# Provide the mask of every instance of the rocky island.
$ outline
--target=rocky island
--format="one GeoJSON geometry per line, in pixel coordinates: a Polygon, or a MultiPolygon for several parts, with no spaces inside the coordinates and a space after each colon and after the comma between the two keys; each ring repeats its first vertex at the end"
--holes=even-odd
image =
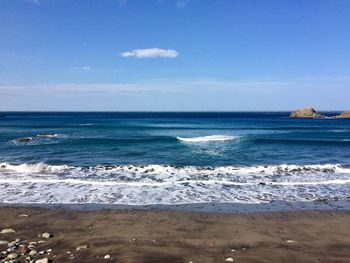
{"type": "Polygon", "coordinates": [[[341,119],[350,118],[350,111],[345,111],[340,114],[341,115],[333,116],[326,116],[318,113],[314,108],[310,107],[306,107],[304,108],[298,109],[290,114],[290,118],[332,118],[341,119]]]}

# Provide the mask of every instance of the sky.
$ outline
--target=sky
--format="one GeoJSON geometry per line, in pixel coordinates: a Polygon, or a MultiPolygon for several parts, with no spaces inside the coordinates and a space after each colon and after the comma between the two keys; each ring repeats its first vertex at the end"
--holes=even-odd
{"type": "Polygon", "coordinates": [[[350,110],[350,0],[296,0],[290,1],[270,0],[49,0],[0,0],[0,111],[237,111],[275,111],[291,110],[306,106],[312,106],[319,110],[350,110]]]}

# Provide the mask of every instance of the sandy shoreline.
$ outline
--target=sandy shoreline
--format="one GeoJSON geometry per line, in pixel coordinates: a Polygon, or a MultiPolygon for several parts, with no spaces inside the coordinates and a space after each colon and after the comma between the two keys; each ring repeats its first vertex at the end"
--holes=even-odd
{"type": "MultiPolygon", "coordinates": [[[[24,240],[24,244],[44,239],[37,236],[44,232],[49,232],[54,236],[43,243],[37,245],[37,251],[54,250],[49,254],[40,255],[35,258],[49,257],[53,262],[195,262],[224,262],[228,258],[233,258],[235,262],[350,262],[350,212],[344,211],[320,211],[274,212],[238,214],[203,213],[171,211],[142,211],[122,210],[82,211],[53,210],[39,208],[0,207],[0,229],[13,228],[17,233],[0,234],[0,240],[12,241],[17,238],[24,240]],[[77,246],[88,245],[87,250],[76,251],[77,246]],[[111,259],[102,259],[107,254],[111,255],[111,259]],[[18,217],[25,213],[30,217],[18,217]]],[[[6,250],[8,245],[0,245],[0,251],[6,250]]],[[[21,256],[18,262],[24,262],[25,257],[21,256]]],[[[6,257],[1,254],[0,258],[6,257]]]]}

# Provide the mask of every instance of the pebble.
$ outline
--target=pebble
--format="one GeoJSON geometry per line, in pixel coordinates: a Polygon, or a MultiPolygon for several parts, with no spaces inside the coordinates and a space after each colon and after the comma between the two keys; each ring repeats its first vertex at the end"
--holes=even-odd
{"type": "Polygon", "coordinates": [[[27,214],[21,214],[17,216],[20,217],[26,217],[24,218],[31,217],[27,214]]]}
{"type": "Polygon", "coordinates": [[[5,255],[9,252],[6,251],[1,251],[0,254],[5,255]]]}
{"type": "Polygon", "coordinates": [[[88,248],[88,246],[87,245],[83,245],[78,247],[77,246],[76,251],[84,250],[87,250],[88,248]]]}
{"type": "Polygon", "coordinates": [[[293,240],[286,240],[286,243],[299,243],[297,241],[293,240]]]}
{"type": "Polygon", "coordinates": [[[35,250],[36,246],[35,245],[29,244],[28,247],[30,250],[35,250]]]}
{"type": "Polygon", "coordinates": [[[104,256],[104,259],[110,259],[112,257],[108,254],[104,256]]]}
{"type": "Polygon", "coordinates": [[[0,245],[6,245],[10,242],[4,240],[0,240],[0,245]]]}
{"type": "Polygon", "coordinates": [[[47,253],[51,253],[53,251],[51,248],[49,249],[46,250],[47,253]]]}
{"type": "Polygon", "coordinates": [[[234,259],[230,257],[228,258],[226,258],[225,261],[228,262],[234,262],[234,259]]]}
{"type": "Polygon", "coordinates": [[[17,232],[13,229],[9,228],[10,229],[2,229],[0,233],[1,234],[6,234],[13,233],[17,232]]]}
{"type": "Polygon", "coordinates": [[[16,242],[17,241],[13,241],[8,243],[8,247],[15,247],[17,245],[16,242]]]}
{"type": "Polygon", "coordinates": [[[52,237],[51,233],[47,232],[45,232],[41,234],[41,237],[48,239],[52,237]]]}
{"type": "Polygon", "coordinates": [[[40,256],[41,255],[45,254],[45,251],[39,251],[40,256]]]}
{"type": "Polygon", "coordinates": [[[33,241],[28,243],[30,245],[37,245],[37,242],[33,241]]]}
{"type": "Polygon", "coordinates": [[[36,263],[49,263],[49,259],[47,258],[42,258],[44,259],[39,259],[34,262],[36,263]]]}
{"type": "Polygon", "coordinates": [[[24,246],[23,245],[20,249],[21,254],[26,254],[30,252],[30,249],[28,247],[24,246]]]}
{"type": "Polygon", "coordinates": [[[43,240],[39,240],[37,243],[39,244],[47,242],[43,240]]]}
{"type": "Polygon", "coordinates": [[[6,259],[12,260],[10,259],[15,259],[20,256],[16,253],[12,253],[6,256],[8,257],[6,259]]]}
{"type": "Polygon", "coordinates": [[[9,252],[14,252],[16,249],[16,247],[14,246],[10,247],[6,250],[9,252]]]}
{"type": "Polygon", "coordinates": [[[38,254],[36,250],[33,250],[29,252],[29,256],[30,256],[34,257],[38,254]]]}

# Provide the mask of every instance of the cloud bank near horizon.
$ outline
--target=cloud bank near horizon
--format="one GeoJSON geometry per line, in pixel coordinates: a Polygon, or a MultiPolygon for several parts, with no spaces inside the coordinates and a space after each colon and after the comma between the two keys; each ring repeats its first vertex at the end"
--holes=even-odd
{"type": "Polygon", "coordinates": [[[146,48],[144,49],[135,49],[131,51],[125,51],[120,53],[121,56],[126,58],[130,57],[141,58],[174,58],[178,56],[180,54],[175,50],[170,49],[152,48],[146,48]]]}

